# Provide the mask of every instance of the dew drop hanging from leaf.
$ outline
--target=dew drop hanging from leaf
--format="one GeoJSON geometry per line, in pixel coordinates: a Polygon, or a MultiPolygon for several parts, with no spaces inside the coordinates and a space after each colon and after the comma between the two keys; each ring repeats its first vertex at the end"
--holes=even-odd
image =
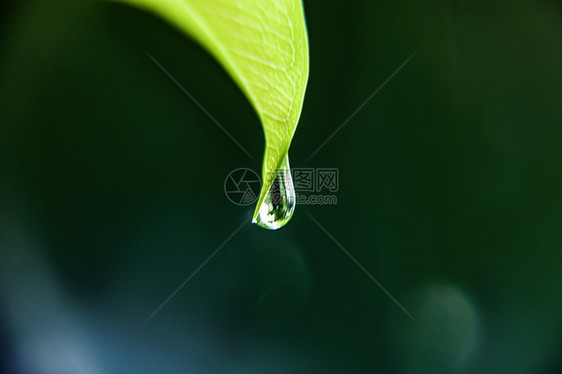
{"type": "Polygon", "coordinates": [[[301,113],[309,69],[307,32],[301,0],[237,0],[113,0],[133,5],[151,11],[192,37],[214,56],[242,90],[256,111],[261,121],[265,137],[265,149],[262,171],[263,184],[252,221],[265,228],[278,229],[290,221],[295,205],[295,195],[289,170],[288,151],[301,113]],[[275,201],[275,189],[279,190],[279,199],[275,201]],[[273,174],[281,169],[281,175],[273,174]]]}
{"type": "Polygon", "coordinates": [[[296,202],[296,197],[287,155],[285,162],[280,170],[274,172],[272,176],[273,180],[269,189],[265,195],[259,199],[256,209],[257,214],[254,215],[253,222],[262,227],[275,230],[283,226],[289,221],[293,214],[296,202]]]}

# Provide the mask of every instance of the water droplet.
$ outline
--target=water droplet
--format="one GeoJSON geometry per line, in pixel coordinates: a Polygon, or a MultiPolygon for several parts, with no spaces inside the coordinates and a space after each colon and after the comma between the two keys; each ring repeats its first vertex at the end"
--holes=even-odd
{"type": "Polygon", "coordinates": [[[292,216],[294,211],[296,198],[287,154],[281,169],[277,170],[272,184],[259,207],[258,213],[252,222],[266,229],[275,230],[280,228],[288,222],[292,216]]]}

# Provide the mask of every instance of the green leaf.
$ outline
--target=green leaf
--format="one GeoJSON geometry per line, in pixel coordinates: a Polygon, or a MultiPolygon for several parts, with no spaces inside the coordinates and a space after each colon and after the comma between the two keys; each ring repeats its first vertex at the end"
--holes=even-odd
{"type": "Polygon", "coordinates": [[[256,223],[260,209],[275,178],[275,171],[288,167],[288,152],[301,112],[308,75],[308,45],[306,28],[301,0],[118,0],[155,13],[195,39],[214,56],[240,87],[255,109],[260,119],[264,130],[266,143],[262,171],[263,184],[254,217],[256,223]]]}

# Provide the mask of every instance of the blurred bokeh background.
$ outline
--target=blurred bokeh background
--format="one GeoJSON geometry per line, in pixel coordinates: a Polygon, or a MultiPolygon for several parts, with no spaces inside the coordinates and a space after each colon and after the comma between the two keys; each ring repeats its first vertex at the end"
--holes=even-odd
{"type": "Polygon", "coordinates": [[[233,205],[222,191],[227,173],[241,166],[260,170],[146,55],[148,51],[258,160],[265,146],[259,121],[243,95],[217,63],[197,45],[152,15],[122,5],[87,0],[3,0],[0,22],[0,370],[10,373],[561,373],[562,361],[562,4],[558,1],[371,1],[305,0],[310,45],[310,78],[303,113],[290,153],[293,167],[335,167],[341,172],[337,206],[299,206],[287,227],[272,233],[247,223],[147,324],[145,319],[251,215],[253,208],[233,205]],[[309,163],[307,158],[407,57],[418,53],[309,163]],[[414,323],[304,212],[313,215],[418,321],[414,323]]]}

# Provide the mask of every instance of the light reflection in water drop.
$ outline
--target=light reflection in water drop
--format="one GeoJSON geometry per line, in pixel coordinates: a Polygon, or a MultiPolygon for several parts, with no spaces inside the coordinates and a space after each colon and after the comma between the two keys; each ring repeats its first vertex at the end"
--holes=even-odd
{"type": "Polygon", "coordinates": [[[293,214],[295,207],[296,198],[287,154],[282,168],[277,171],[273,182],[262,202],[259,207],[258,213],[254,218],[253,222],[261,227],[272,230],[279,229],[289,221],[293,214]]]}

